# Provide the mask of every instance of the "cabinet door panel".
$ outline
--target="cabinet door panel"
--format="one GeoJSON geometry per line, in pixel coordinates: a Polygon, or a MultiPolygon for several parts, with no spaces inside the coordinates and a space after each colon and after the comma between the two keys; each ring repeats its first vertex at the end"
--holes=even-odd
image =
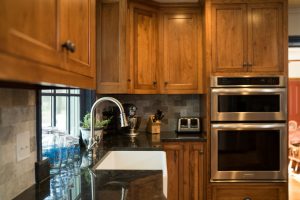
{"type": "Polygon", "coordinates": [[[247,34],[246,27],[247,29],[246,12],[246,4],[237,4],[233,5],[229,4],[230,5],[213,5],[212,10],[212,64],[214,72],[232,72],[245,71],[248,69],[244,65],[247,59],[246,55],[247,45],[247,34]]]}
{"type": "Polygon", "coordinates": [[[97,3],[97,92],[102,93],[127,93],[128,91],[127,82],[128,74],[127,70],[126,55],[125,56],[126,48],[126,8],[127,6],[126,1],[118,1],[111,0],[107,1],[103,1],[102,3],[97,3]]]}
{"type": "Polygon", "coordinates": [[[191,144],[190,149],[190,154],[189,152],[190,158],[189,157],[190,171],[190,186],[189,190],[190,198],[188,199],[195,200],[203,200],[204,198],[204,168],[203,170],[204,164],[204,149],[203,144],[199,143],[200,144],[191,144]]]}
{"type": "Polygon", "coordinates": [[[0,50],[15,56],[40,63],[51,65],[56,67],[60,66],[60,55],[58,51],[58,0],[46,0],[42,1],[38,0],[25,0],[27,1],[19,0],[2,0],[0,3],[1,10],[0,15],[1,20],[0,31],[0,50]]]}
{"type": "Polygon", "coordinates": [[[199,21],[196,14],[164,14],[163,27],[163,40],[164,44],[163,51],[163,71],[164,79],[162,80],[164,89],[168,94],[168,90],[173,90],[177,91],[184,90],[197,90],[198,88],[198,67],[199,64],[198,59],[199,54],[198,47],[198,31],[199,21]]]}
{"type": "Polygon", "coordinates": [[[135,93],[143,92],[143,90],[147,90],[147,93],[151,93],[151,89],[155,94],[157,91],[157,79],[156,75],[157,71],[157,60],[156,56],[157,40],[157,20],[156,13],[140,8],[133,8],[132,30],[133,50],[133,69],[134,89],[135,93]]]}
{"type": "Polygon", "coordinates": [[[168,200],[182,200],[183,198],[183,175],[184,177],[183,170],[183,146],[179,144],[166,144],[165,146],[164,144],[164,149],[166,152],[167,161],[168,179],[168,200]]]}
{"type": "Polygon", "coordinates": [[[221,188],[223,187],[215,187],[213,190],[213,196],[212,200],[237,200],[247,199],[257,200],[255,199],[262,200],[283,200],[282,196],[283,192],[279,187],[264,187],[266,188],[260,187],[249,187],[243,186],[245,187],[239,187],[233,188],[227,187],[221,188]]]}
{"type": "Polygon", "coordinates": [[[248,9],[248,24],[249,22],[248,42],[249,46],[248,51],[248,59],[250,66],[251,64],[250,70],[258,72],[276,72],[283,71],[284,64],[283,61],[284,52],[283,49],[283,33],[282,4],[270,3],[269,4],[265,3],[266,4],[249,4],[248,9]]]}
{"type": "Polygon", "coordinates": [[[94,55],[95,43],[94,38],[95,26],[94,22],[95,12],[95,4],[94,0],[88,0],[84,1],[76,0],[61,0],[61,19],[62,23],[61,28],[61,45],[66,42],[70,41],[74,44],[76,49],[75,52],[65,51],[67,55],[65,61],[65,65],[68,70],[88,76],[94,77],[94,69],[93,71],[94,63],[94,55]]]}

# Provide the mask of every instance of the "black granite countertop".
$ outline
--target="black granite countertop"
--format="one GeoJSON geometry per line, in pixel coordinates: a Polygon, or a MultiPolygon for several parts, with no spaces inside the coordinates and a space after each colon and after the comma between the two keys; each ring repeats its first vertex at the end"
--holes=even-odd
{"type": "Polygon", "coordinates": [[[154,141],[151,134],[142,133],[133,138],[123,134],[107,134],[99,145],[98,151],[94,152],[94,156],[88,155],[83,149],[81,159],[77,163],[73,163],[63,168],[59,174],[52,175],[51,178],[39,184],[36,184],[19,195],[14,199],[19,200],[24,200],[28,199],[33,200],[51,200],[66,199],[75,200],[79,199],[84,200],[91,200],[95,199],[108,200],[120,200],[123,194],[125,195],[127,200],[133,199],[158,200],[165,199],[162,187],[162,170],[93,170],[93,166],[109,151],[121,150],[152,151],[158,151],[163,150],[159,141],[154,141]]]}
{"type": "Polygon", "coordinates": [[[106,134],[92,157],[83,151],[80,161],[67,166],[58,174],[54,175],[49,179],[40,184],[36,184],[25,191],[14,199],[19,200],[27,199],[36,200],[49,200],[66,199],[75,200],[79,199],[84,200],[91,200],[95,199],[108,200],[119,200],[125,195],[127,200],[135,199],[152,200],[158,200],[165,199],[162,187],[162,170],[93,170],[93,168],[103,157],[109,151],[123,150],[130,151],[163,151],[161,143],[171,141],[198,141],[203,142],[207,140],[200,134],[187,134],[181,135],[174,132],[164,132],[160,134],[153,134],[141,133],[135,137],[129,137],[123,134],[106,134]]]}
{"type": "Polygon", "coordinates": [[[174,131],[172,132],[164,132],[160,134],[160,141],[163,142],[206,142],[206,137],[204,136],[205,134],[201,132],[193,133],[178,133],[174,131]]]}

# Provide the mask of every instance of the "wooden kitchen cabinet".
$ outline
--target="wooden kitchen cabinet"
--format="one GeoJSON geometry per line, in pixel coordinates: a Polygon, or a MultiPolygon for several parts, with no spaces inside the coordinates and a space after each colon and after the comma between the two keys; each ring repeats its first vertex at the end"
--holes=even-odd
{"type": "Polygon", "coordinates": [[[0,73],[0,79],[3,81],[26,82],[26,83],[63,85],[74,86],[85,88],[95,88],[94,75],[95,65],[93,52],[96,48],[93,48],[94,38],[93,34],[94,30],[94,0],[78,2],[67,0],[60,1],[54,0],[43,1],[37,0],[30,0],[26,1],[18,0],[14,1],[4,0],[0,2],[0,58],[1,62],[0,73]],[[73,40],[77,48],[73,55],[68,51],[63,51],[62,44],[68,39],[73,40]],[[80,64],[84,63],[84,67],[76,67],[80,64]],[[68,59],[75,61],[70,63],[68,59]],[[76,38],[72,36],[77,34],[76,38]]]}
{"type": "Polygon", "coordinates": [[[160,49],[159,53],[160,59],[160,65],[162,69],[161,89],[162,93],[169,94],[176,93],[180,94],[189,93],[202,93],[202,50],[201,18],[200,20],[201,9],[181,10],[167,10],[163,11],[162,18],[160,22],[160,49]]]}
{"type": "Polygon", "coordinates": [[[286,34],[284,27],[285,18],[284,17],[284,3],[276,2],[278,3],[264,2],[262,3],[212,3],[211,8],[211,47],[212,54],[211,58],[212,72],[217,73],[251,72],[260,74],[263,73],[273,73],[280,74],[284,72],[286,52],[284,46],[285,39],[284,35],[286,34]]]}
{"type": "Polygon", "coordinates": [[[73,51],[63,47],[64,53],[64,67],[69,71],[91,77],[95,77],[95,44],[95,24],[95,4],[94,0],[77,1],[69,0],[61,0],[60,3],[61,22],[60,25],[60,40],[62,45],[68,45],[69,42],[75,45],[74,53],[73,51]]]}
{"type": "Polygon", "coordinates": [[[130,21],[130,78],[130,93],[140,94],[147,93],[145,94],[159,93],[159,80],[158,55],[157,51],[158,45],[158,12],[154,8],[140,4],[132,3],[130,5],[129,17],[130,21]]]}
{"type": "Polygon", "coordinates": [[[168,179],[168,200],[204,200],[206,195],[204,183],[205,178],[204,169],[204,158],[205,144],[200,142],[164,142],[163,145],[167,157],[168,179]]]}
{"type": "Polygon", "coordinates": [[[233,186],[228,185],[230,184],[224,185],[224,184],[220,186],[213,186],[211,194],[212,195],[211,200],[286,200],[287,198],[287,194],[285,189],[283,189],[287,186],[282,186],[279,184],[273,183],[274,186],[271,184],[256,183],[254,187],[254,185],[245,184],[241,183],[242,184],[236,184],[233,186]]]}
{"type": "Polygon", "coordinates": [[[97,93],[104,93],[154,94],[192,94],[203,93],[202,40],[202,25],[201,10],[198,4],[163,4],[152,2],[117,0],[102,0],[97,6],[97,18],[98,22],[97,31],[97,93]]]}
{"type": "Polygon", "coordinates": [[[128,46],[126,37],[127,37],[128,26],[127,25],[127,0],[98,0],[97,5],[96,11],[97,29],[97,93],[128,93],[129,80],[128,77],[129,70],[127,60],[127,48],[128,46]]]}

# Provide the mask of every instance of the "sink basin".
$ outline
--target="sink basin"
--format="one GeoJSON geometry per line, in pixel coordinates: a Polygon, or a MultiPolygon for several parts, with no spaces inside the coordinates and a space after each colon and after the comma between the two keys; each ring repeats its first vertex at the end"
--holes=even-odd
{"type": "Polygon", "coordinates": [[[163,176],[163,193],[167,198],[167,176],[166,153],[163,151],[109,151],[104,157],[96,166],[94,169],[97,170],[162,170],[163,176]]]}

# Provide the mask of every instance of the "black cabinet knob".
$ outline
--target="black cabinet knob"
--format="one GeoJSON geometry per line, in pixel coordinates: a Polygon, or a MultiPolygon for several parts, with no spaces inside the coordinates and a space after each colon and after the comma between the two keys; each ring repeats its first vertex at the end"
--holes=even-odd
{"type": "Polygon", "coordinates": [[[69,40],[67,41],[66,42],[62,44],[62,47],[66,49],[66,50],[71,52],[74,53],[76,49],[75,44],[73,43],[69,40]]]}
{"type": "Polygon", "coordinates": [[[157,83],[157,81],[153,81],[153,85],[156,85],[157,83]]]}

